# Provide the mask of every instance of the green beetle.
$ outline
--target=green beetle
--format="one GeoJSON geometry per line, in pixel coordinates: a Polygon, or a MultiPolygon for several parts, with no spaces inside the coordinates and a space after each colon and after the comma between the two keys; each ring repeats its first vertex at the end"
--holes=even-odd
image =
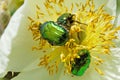
{"type": "Polygon", "coordinates": [[[44,23],[45,24],[40,25],[40,32],[43,38],[47,40],[51,45],[63,45],[68,41],[69,35],[68,31],[63,27],[60,25],[59,25],[53,21],[48,21],[44,23]]]}
{"type": "Polygon", "coordinates": [[[59,18],[58,16],[57,22],[58,24],[63,26],[69,30],[70,29],[72,24],[75,20],[73,20],[73,18],[74,14],[69,13],[66,13],[62,14],[59,18]]]}
{"type": "Polygon", "coordinates": [[[90,57],[91,59],[89,51],[87,49],[83,49],[79,51],[78,54],[80,57],[81,58],[75,58],[73,63],[72,61],[71,63],[72,67],[71,72],[72,74],[78,76],[82,76],[85,72],[89,66],[91,61],[90,57]]]}
{"type": "Polygon", "coordinates": [[[61,25],[69,30],[70,30],[71,26],[75,24],[72,23],[76,23],[75,22],[79,24],[86,25],[88,24],[82,23],[79,21],[75,20],[75,14],[67,13],[65,13],[63,14],[59,17],[58,16],[57,22],[60,26],[61,25]]]}

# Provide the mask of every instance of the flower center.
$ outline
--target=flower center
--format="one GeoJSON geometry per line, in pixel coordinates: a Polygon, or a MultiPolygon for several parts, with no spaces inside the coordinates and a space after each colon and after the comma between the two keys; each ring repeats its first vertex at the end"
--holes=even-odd
{"type": "Polygon", "coordinates": [[[95,68],[95,69],[99,74],[103,75],[103,72],[98,68],[100,64],[104,62],[104,60],[100,58],[101,55],[105,55],[108,56],[110,52],[110,47],[114,47],[115,46],[112,40],[117,38],[118,37],[114,34],[119,30],[120,30],[120,26],[115,28],[111,22],[114,18],[114,17],[110,15],[103,10],[104,5],[100,6],[97,10],[95,7],[93,0],[87,0],[85,4],[72,3],[71,6],[65,6],[64,4],[64,0],[60,0],[57,2],[56,0],[50,1],[49,0],[44,3],[46,8],[47,13],[43,13],[41,9],[37,6],[37,12],[36,10],[37,15],[37,19],[35,20],[30,17],[28,17],[31,22],[29,28],[32,32],[34,40],[39,41],[39,46],[37,47],[33,47],[33,51],[35,49],[40,50],[48,48],[52,51],[48,53],[43,56],[40,60],[39,66],[44,66],[49,72],[51,74],[58,72],[59,68],[58,68],[61,63],[63,63],[65,68],[65,73],[71,73],[77,75],[83,75],[83,74],[86,70],[88,68],[89,64],[93,64],[95,68]],[[48,16],[49,16],[51,20],[48,20],[48,16]],[[66,37],[63,36],[65,33],[66,37]],[[65,13],[70,13],[68,14],[63,14],[65,13]],[[50,23],[49,21],[54,21],[50,23]],[[43,19],[39,18],[42,17],[43,19]],[[52,7],[55,6],[54,8],[52,7]]]}

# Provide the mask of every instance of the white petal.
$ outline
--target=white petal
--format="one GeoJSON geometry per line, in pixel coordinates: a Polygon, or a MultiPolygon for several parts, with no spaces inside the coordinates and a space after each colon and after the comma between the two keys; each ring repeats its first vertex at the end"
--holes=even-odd
{"type": "MultiPolygon", "coordinates": [[[[54,74],[54,75],[50,75],[49,72],[46,70],[46,68],[43,67],[38,67],[34,69],[31,69],[31,67],[34,67],[30,65],[29,68],[27,67],[28,69],[30,69],[30,70],[26,71],[25,70],[19,74],[19,75],[14,78],[12,80],[34,80],[34,79],[37,79],[37,80],[58,80],[60,76],[61,73],[60,73],[62,71],[59,72],[54,74]],[[31,66],[31,67],[30,66],[31,66]]],[[[63,65],[61,65],[59,66],[59,70],[62,70],[63,67],[63,65]]],[[[37,61],[35,61],[35,64],[37,61]]]]}
{"type": "Polygon", "coordinates": [[[111,48],[112,55],[111,53],[111,58],[106,58],[107,62],[106,60],[105,65],[103,68],[107,67],[106,68],[108,69],[105,69],[106,76],[105,76],[107,80],[120,80],[120,64],[119,63],[120,59],[120,55],[119,57],[120,53],[120,48],[113,48],[112,50],[111,48]]]}
{"type": "MultiPolygon", "coordinates": [[[[32,46],[36,43],[33,43],[32,36],[31,32],[29,31],[28,30],[28,24],[29,22],[27,17],[31,15],[29,14],[36,13],[34,12],[35,4],[34,7],[30,8],[27,8],[31,5],[25,5],[28,7],[26,7],[23,5],[14,15],[11,19],[10,22],[1,38],[0,45],[0,53],[1,57],[0,60],[0,72],[2,73],[6,68],[8,62],[8,58],[7,58],[9,55],[9,61],[10,59],[7,70],[16,71],[20,71],[27,66],[37,58],[38,58],[40,54],[41,56],[41,52],[37,51],[32,51],[32,46]],[[33,11],[30,10],[33,8],[33,11]]],[[[25,4],[27,4],[26,2],[25,4]]],[[[33,6],[32,4],[31,6],[33,6]]]]}
{"type": "Polygon", "coordinates": [[[12,17],[11,22],[9,25],[11,26],[7,28],[4,33],[1,37],[0,44],[0,75],[3,71],[4,73],[4,69],[5,70],[9,59],[8,58],[9,53],[10,55],[11,48],[12,40],[16,35],[16,33],[18,29],[17,25],[18,26],[21,19],[21,15],[20,14],[22,9],[20,9],[13,17],[15,18],[13,19],[12,17]],[[15,16],[18,15],[20,16],[15,16]],[[12,23],[14,24],[11,24],[12,23]]]}
{"type": "Polygon", "coordinates": [[[105,6],[105,11],[107,11],[110,15],[115,16],[116,16],[116,12],[117,2],[116,0],[108,0],[104,3],[106,3],[105,6]]]}
{"type": "Polygon", "coordinates": [[[49,75],[49,73],[44,69],[46,68],[37,68],[39,69],[35,69],[27,72],[22,72],[21,74],[11,80],[58,80],[59,74],[59,73],[54,75],[53,77],[53,75],[49,75]]]}

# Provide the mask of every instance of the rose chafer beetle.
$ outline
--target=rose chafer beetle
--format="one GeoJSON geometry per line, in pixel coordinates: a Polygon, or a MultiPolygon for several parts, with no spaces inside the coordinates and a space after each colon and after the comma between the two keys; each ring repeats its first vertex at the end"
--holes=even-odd
{"type": "Polygon", "coordinates": [[[53,21],[48,21],[44,23],[45,24],[40,25],[40,30],[42,37],[46,40],[52,45],[64,45],[68,39],[69,38],[69,34],[67,30],[63,27],[60,25],[59,25],[53,21]]]}
{"type": "Polygon", "coordinates": [[[80,21],[75,20],[75,14],[67,13],[62,14],[59,18],[58,16],[57,22],[60,26],[61,25],[69,30],[70,30],[71,26],[75,24],[73,23],[84,24],[82,25],[87,25],[87,24],[79,22],[80,21]]]}
{"type": "Polygon", "coordinates": [[[75,20],[73,18],[74,14],[69,13],[65,13],[61,15],[57,20],[57,22],[58,24],[63,26],[69,30],[71,27],[71,26],[75,20]]]}
{"type": "Polygon", "coordinates": [[[71,72],[72,74],[78,76],[82,76],[85,72],[89,66],[91,61],[90,57],[91,59],[89,51],[87,49],[83,49],[79,51],[78,54],[80,58],[75,58],[73,63],[72,61],[71,63],[72,67],[71,72]]]}

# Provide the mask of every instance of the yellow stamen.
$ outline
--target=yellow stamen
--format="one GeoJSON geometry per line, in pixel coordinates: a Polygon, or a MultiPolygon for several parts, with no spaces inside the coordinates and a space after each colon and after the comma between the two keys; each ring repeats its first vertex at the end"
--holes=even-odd
{"type": "Polygon", "coordinates": [[[100,75],[104,75],[104,74],[99,68],[95,68],[95,69],[100,75]]]}

